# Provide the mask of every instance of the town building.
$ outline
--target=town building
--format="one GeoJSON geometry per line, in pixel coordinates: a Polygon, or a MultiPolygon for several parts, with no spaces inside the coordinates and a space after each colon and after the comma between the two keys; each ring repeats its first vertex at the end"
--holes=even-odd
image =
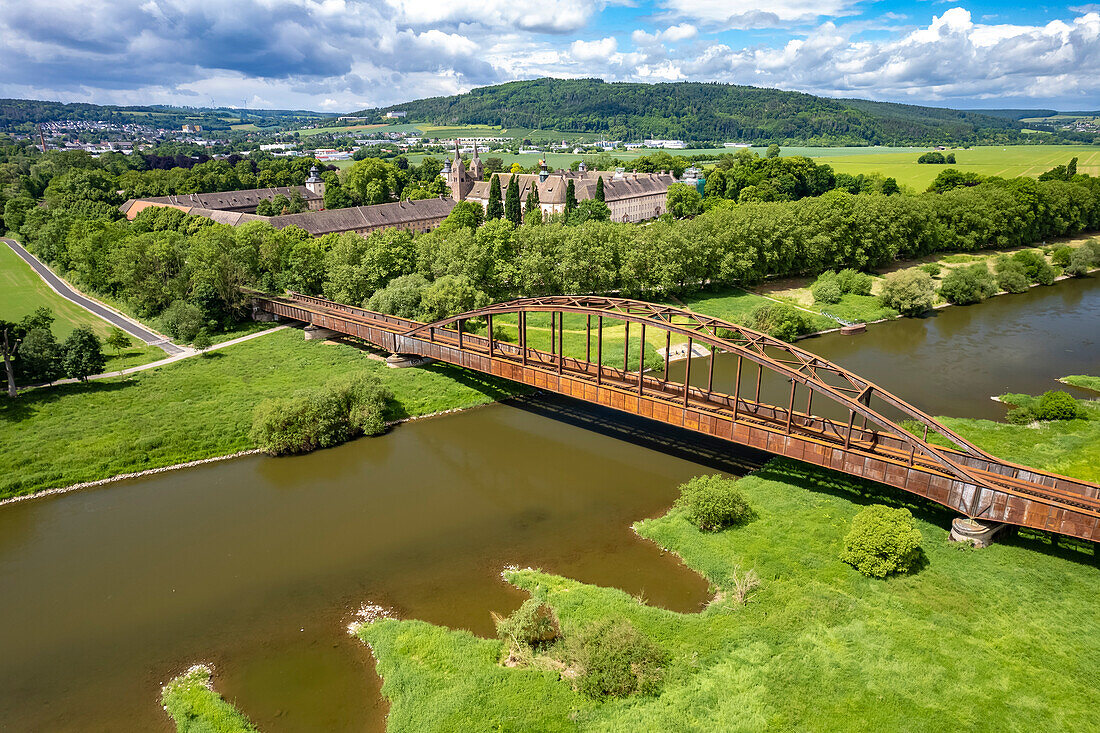
{"type": "Polygon", "coordinates": [[[393,119],[402,118],[406,117],[406,111],[398,110],[393,111],[385,112],[385,119],[393,119]]]}
{"type": "MultiPolygon", "coordinates": [[[[521,207],[526,215],[526,200],[533,187],[537,192],[543,217],[564,212],[568,184],[573,181],[575,197],[578,202],[594,198],[599,178],[604,178],[604,200],[610,210],[611,220],[618,222],[637,222],[656,218],[667,210],[667,188],[677,180],[669,173],[628,173],[620,169],[614,172],[588,171],[583,161],[578,171],[559,170],[551,173],[543,160],[540,172],[536,174],[497,173],[503,198],[513,174],[518,179],[521,207]]],[[[475,201],[487,208],[491,183],[483,179],[483,166],[475,147],[469,163],[464,162],[456,145],[455,158],[445,161],[442,176],[451,190],[454,201],[475,201]]]]}
{"type": "Polygon", "coordinates": [[[279,229],[295,225],[315,236],[344,232],[353,232],[364,235],[380,229],[399,228],[414,232],[426,232],[438,227],[456,205],[454,199],[436,198],[327,210],[323,209],[325,186],[317,168],[313,167],[304,186],[270,188],[205,194],[190,194],[127,200],[119,209],[131,221],[143,210],[151,206],[172,207],[191,215],[206,217],[216,222],[236,226],[253,221],[265,221],[279,229]],[[306,200],[309,211],[268,217],[255,214],[258,203],[279,194],[289,197],[296,193],[306,200]]]}

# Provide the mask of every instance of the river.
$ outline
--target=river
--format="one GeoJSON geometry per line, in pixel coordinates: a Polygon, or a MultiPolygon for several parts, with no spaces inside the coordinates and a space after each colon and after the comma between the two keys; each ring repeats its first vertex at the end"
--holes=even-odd
{"type": "MultiPolygon", "coordinates": [[[[706,584],[672,557],[630,532],[631,521],[665,512],[681,482],[694,475],[721,470],[739,475],[761,461],[761,455],[550,395],[397,426],[387,435],[296,458],[248,457],[0,507],[0,728],[7,730],[94,731],[172,729],[157,701],[160,684],[195,661],[213,663],[217,687],[267,732],[380,730],[385,711],[368,651],[343,630],[361,603],[378,603],[397,614],[491,635],[490,611],[508,612],[524,597],[499,579],[507,564],[529,565],[644,596],[648,602],[683,611],[696,610],[707,598],[706,584]]],[[[858,337],[829,334],[799,344],[880,383],[930,413],[999,418],[1004,408],[988,398],[1003,391],[1038,392],[1060,386],[1052,380],[1070,373],[1100,373],[1100,280],[1089,279],[995,299],[977,307],[946,309],[931,317],[877,325],[858,337]]],[[[715,364],[720,379],[730,365],[715,364]]]]}

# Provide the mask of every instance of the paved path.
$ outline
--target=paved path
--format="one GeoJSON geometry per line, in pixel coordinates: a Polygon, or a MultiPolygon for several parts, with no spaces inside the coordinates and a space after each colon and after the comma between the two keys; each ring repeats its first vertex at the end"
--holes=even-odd
{"type": "MultiPolygon", "coordinates": [[[[107,379],[155,368],[199,355],[203,352],[191,348],[177,347],[181,352],[171,356],[157,361],[117,371],[113,371],[89,376],[89,380],[107,379]]],[[[240,337],[213,345],[206,351],[215,351],[288,328],[288,324],[272,328],[240,337]]],[[[70,377],[46,384],[38,385],[20,389],[20,393],[33,389],[38,389],[58,385],[75,383],[79,381],[70,377]]]]}
{"type": "Polygon", "coordinates": [[[52,290],[62,297],[84,308],[95,315],[116,326],[147,344],[158,346],[170,356],[186,354],[187,350],[173,343],[166,337],[151,331],[135,321],[102,304],[79,293],[64,280],[56,275],[43,263],[30,253],[17,242],[9,238],[0,238],[6,244],[32,268],[52,290]]]}

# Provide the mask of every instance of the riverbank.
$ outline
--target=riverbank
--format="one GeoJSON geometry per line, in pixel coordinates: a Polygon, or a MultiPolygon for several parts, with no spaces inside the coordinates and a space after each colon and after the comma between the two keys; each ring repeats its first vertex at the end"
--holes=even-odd
{"type": "MultiPolygon", "coordinates": [[[[512,725],[537,730],[758,730],[763,729],[850,730],[854,720],[865,730],[939,730],[969,719],[983,731],[1010,728],[1090,728],[1100,693],[1089,681],[1100,652],[1100,623],[1091,609],[1100,572],[1094,546],[1022,530],[979,552],[947,541],[952,512],[888,487],[777,458],[737,484],[759,516],[745,526],[711,534],[700,532],[677,511],[634,525],[639,534],[675,554],[709,581],[720,597],[699,613],[680,614],[653,607],[627,594],[531,569],[505,572],[506,581],[545,600],[557,612],[564,637],[602,619],[625,619],[671,654],[660,695],[596,703],[580,694],[555,671],[500,666],[501,642],[412,620],[379,619],[356,629],[377,660],[390,706],[387,731],[439,731],[512,725]],[[924,562],[916,573],[883,581],[864,577],[838,559],[853,516],[869,502],[909,507],[922,534],[924,562]],[[744,606],[728,599],[734,575],[752,569],[763,581],[744,606]],[[1042,704],[1019,705],[1026,698],[1042,704]]],[[[1024,426],[995,426],[1017,434],[1019,447],[1057,442],[1059,436],[1024,426]]],[[[952,421],[952,426],[990,451],[1004,446],[983,433],[984,421],[952,421]]],[[[1090,404],[1092,442],[1078,450],[1096,456],[1100,402],[1090,404]]],[[[1060,459],[1052,453],[1037,466],[1051,469],[1060,459]]]]}
{"type": "Polygon", "coordinates": [[[248,435],[255,405],[266,398],[284,395],[302,387],[355,371],[373,372],[396,395],[385,418],[391,422],[489,403],[525,389],[447,365],[436,364],[416,369],[389,369],[352,345],[303,340],[300,330],[286,329],[215,352],[204,358],[193,358],[119,378],[32,391],[0,404],[0,441],[6,448],[0,455],[0,500],[254,450],[248,435]]]}
{"type": "Polygon", "coordinates": [[[178,733],[256,733],[257,728],[213,689],[211,668],[205,665],[195,665],[179,676],[171,680],[162,688],[161,701],[164,708],[176,725],[178,733]]]}

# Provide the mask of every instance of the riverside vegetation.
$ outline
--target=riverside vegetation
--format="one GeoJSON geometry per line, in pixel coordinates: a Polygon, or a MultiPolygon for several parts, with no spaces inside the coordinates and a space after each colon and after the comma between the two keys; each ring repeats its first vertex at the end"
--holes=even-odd
{"type": "MultiPolygon", "coordinates": [[[[498,639],[487,639],[414,620],[380,618],[352,629],[374,653],[391,706],[386,725],[389,731],[512,730],[741,730],[780,729],[847,730],[855,719],[868,729],[939,729],[983,710],[975,728],[996,731],[1008,726],[1089,729],[1100,694],[1088,680],[1100,650],[1100,625],[1091,609],[1100,567],[1093,545],[1025,530],[1003,536],[986,550],[948,542],[946,529],[955,513],[895,489],[784,459],[774,459],[760,470],[735,482],[717,476],[694,482],[697,487],[721,481],[724,491],[735,490],[755,516],[717,531],[704,531],[691,520],[690,500],[680,502],[667,515],[635,524],[637,533],[676,553],[711,583],[715,599],[697,613],[676,613],[649,605],[618,590],[588,585],[537,570],[505,570],[503,578],[532,596],[512,616],[498,618],[498,639]],[[593,669],[593,689],[584,680],[593,669]],[[999,599],[994,613],[987,599],[999,599]]],[[[1067,453],[1088,457],[1100,452],[1100,401],[1081,401],[1087,419],[1057,420],[1037,427],[945,418],[951,427],[993,454],[1096,481],[1095,465],[1063,463],[1067,453]],[[1063,450],[1069,427],[1077,430],[1073,449],[1063,450]]]]}

